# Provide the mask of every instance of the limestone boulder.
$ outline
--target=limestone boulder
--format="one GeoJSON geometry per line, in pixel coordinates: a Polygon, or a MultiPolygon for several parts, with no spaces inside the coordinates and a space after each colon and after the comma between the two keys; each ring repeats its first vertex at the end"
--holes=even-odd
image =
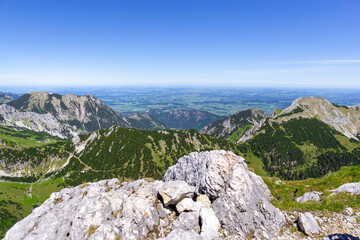
{"type": "Polygon", "coordinates": [[[178,160],[177,164],[169,168],[164,175],[164,182],[182,180],[195,187],[198,195],[204,194],[212,201],[211,207],[224,230],[224,233],[230,235],[237,235],[240,237],[245,237],[252,232],[256,238],[271,239],[279,231],[285,222],[284,214],[269,202],[271,195],[268,188],[261,178],[254,173],[249,171],[244,159],[231,152],[220,150],[204,152],[199,153],[195,152],[183,157],[178,160]]]}
{"type": "Polygon", "coordinates": [[[305,213],[301,213],[299,217],[298,224],[300,229],[306,234],[310,236],[313,236],[318,234],[322,231],[321,230],[318,224],[318,223],[311,213],[307,212],[305,213]]]}

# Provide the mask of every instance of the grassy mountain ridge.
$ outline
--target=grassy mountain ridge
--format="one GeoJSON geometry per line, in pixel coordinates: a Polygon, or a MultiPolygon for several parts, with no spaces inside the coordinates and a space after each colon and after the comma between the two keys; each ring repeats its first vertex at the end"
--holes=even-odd
{"type": "Polygon", "coordinates": [[[126,116],[132,127],[135,128],[146,130],[155,130],[166,129],[168,128],[166,124],[163,123],[151,115],[150,114],[142,113],[134,113],[127,116],[126,116]]]}
{"type": "Polygon", "coordinates": [[[288,121],[295,118],[316,118],[321,121],[329,125],[339,132],[348,137],[358,140],[357,137],[360,133],[360,109],[359,105],[355,106],[351,106],[337,105],[332,103],[324,98],[316,97],[305,97],[303,98],[299,98],[294,101],[291,106],[283,110],[278,114],[273,117],[272,120],[279,123],[288,121]]]}
{"type": "Polygon", "coordinates": [[[229,139],[234,143],[238,141],[241,137],[243,133],[254,125],[259,125],[263,121],[264,121],[267,116],[262,110],[258,109],[252,109],[254,108],[238,112],[230,116],[216,121],[211,123],[200,130],[200,133],[207,134],[217,137],[225,139],[229,139]]]}
{"type": "Polygon", "coordinates": [[[59,176],[63,174],[68,174],[64,181],[70,185],[78,184],[85,181],[92,181],[104,178],[117,177],[135,179],[146,177],[161,179],[168,167],[176,163],[177,159],[193,151],[203,151],[217,149],[228,149],[236,152],[235,146],[223,140],[200,134],[194,130],[179,131],[175,130],[148,131],[136,129],[131,129],[115,126],[106,130],[100,130],[89,135],[85,138],[75,147],[76,151],[68,166],[64,168],[59,176]],[[80,175],[78,171],[82,171],[80,175]]]}

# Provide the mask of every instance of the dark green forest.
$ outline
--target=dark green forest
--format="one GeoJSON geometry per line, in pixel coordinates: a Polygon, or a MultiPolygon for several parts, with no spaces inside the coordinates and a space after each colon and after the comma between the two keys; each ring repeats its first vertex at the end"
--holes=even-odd
{"type": "Polygon", "coordinates": [[[272,176],[276,176],[287,180],[304,179],[324,176],[325,174],[339,170],[341,166],[346,166],[355,165],[360,163],[360,144],[354,140],[346,140],[352,142],[352,144],[357,144],[358,147],[352,150],[347,148],[337,140],[336,135],[347,138],[332,128],[328,125],[316,119],[310,119],[300,118],[290,120],[281,124],[274,122],[267,121],[260,130],[260,133],[246,143],[238,146],[239,150],[244,153],[250,152],[261,159],[264,165],[264,169],[272,176]]]}

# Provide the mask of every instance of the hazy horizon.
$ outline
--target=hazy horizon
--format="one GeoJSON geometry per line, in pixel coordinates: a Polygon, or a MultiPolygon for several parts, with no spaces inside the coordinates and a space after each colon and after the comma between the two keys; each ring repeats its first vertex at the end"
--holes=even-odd
{"type": "Polygon", "coordinates": [[[263,0],[237,1],[200,0],[196,1],[131,0],[117,1],[39,1],[5,0],[0,2],[0,86],[55,86],[59,87],[96,86],[228,86],[261,87],[360,88],[360,28],[359,1],[322,0],[312,1],[267,1],[263,0]]]}

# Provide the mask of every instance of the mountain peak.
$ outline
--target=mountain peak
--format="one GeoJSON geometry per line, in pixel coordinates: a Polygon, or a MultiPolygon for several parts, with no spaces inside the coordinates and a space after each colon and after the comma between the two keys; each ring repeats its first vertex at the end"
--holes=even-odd
{"type": "Polygon", "coordinates": [[[358,140],[358,136],[360,132],[360,107],[358,106],[349,107],[344,105],[339,105],[332,103],[325,98],[317,97],[305,97],[296,99],[289,107],[285,109],[275,116],[273,120],[279,122],[288,121],[292,119],[303,118],[316,118],[331,126],[336,130],[348,137],[358,140]]]}
{"type": "Polygon", "coordinates": [[[125,117],[117,113],[109,107],[104,104],[101,100],[92,95],[78,96],[74,94],[68,94],[62,95],[54,93],[44,92],[33,92],[24,95],[17,99],[8,103],[10,105],[21,111],[33,112],[42,114],[46,113],[50,113],[57,118],[60,122],[64,122],[84,131],[91,132],[103,128],[108,128],[114,125],[118,125],[128,127],[130,126],[125,117]]]}

